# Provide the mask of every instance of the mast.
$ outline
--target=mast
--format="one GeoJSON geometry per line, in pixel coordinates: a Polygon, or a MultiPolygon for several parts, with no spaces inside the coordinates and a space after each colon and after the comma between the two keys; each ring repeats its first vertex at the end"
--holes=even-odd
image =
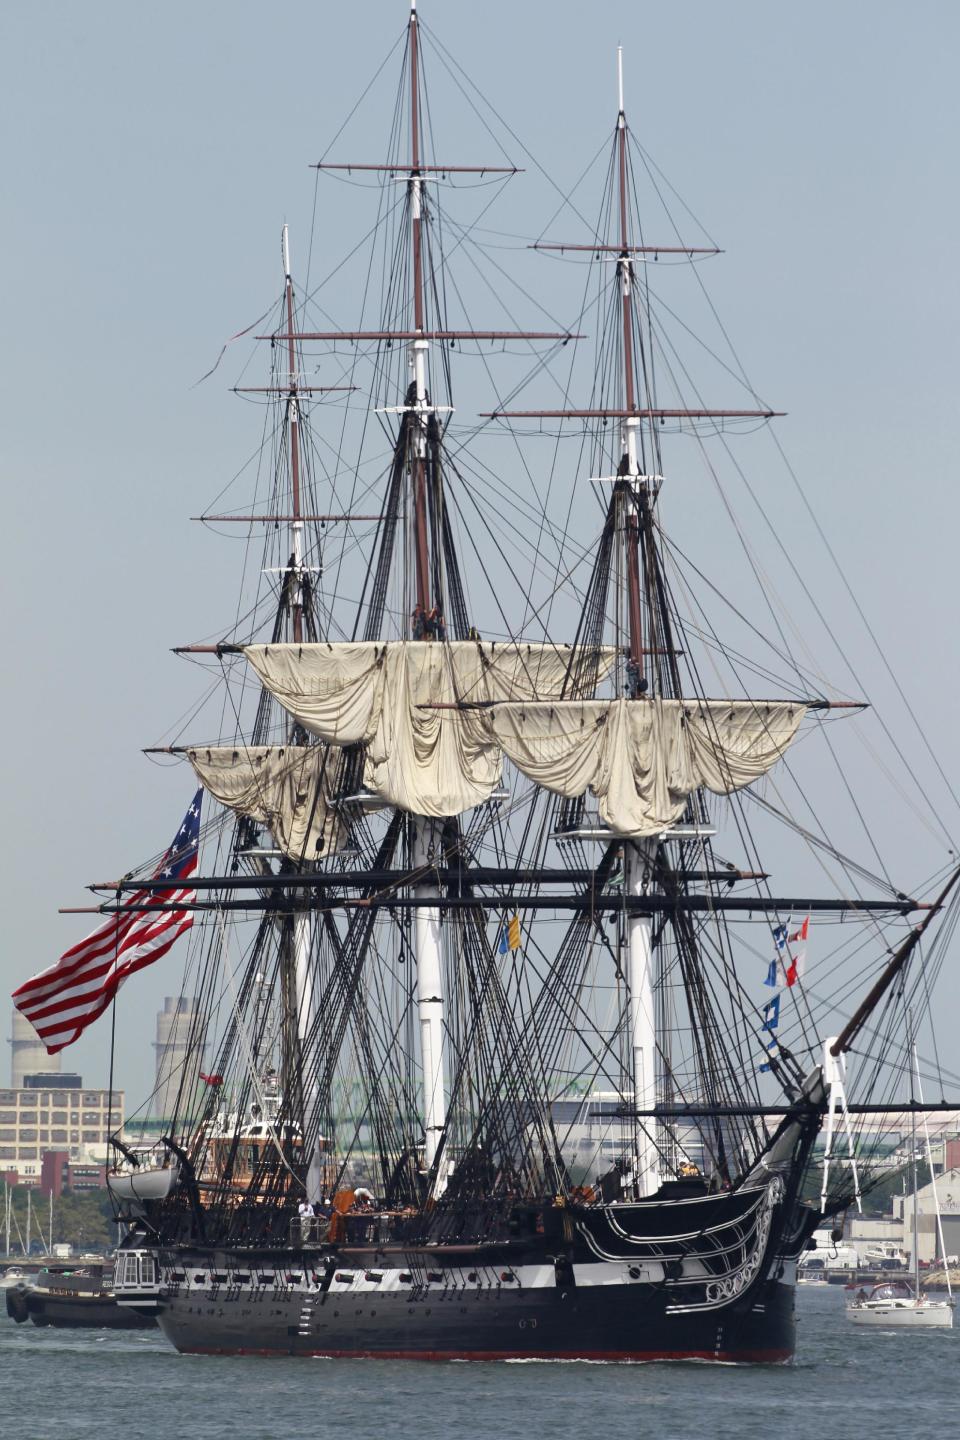
{"type": "MultiPolygon", "coordinates": [[[[913,1250],[914,1290],[915,1303],[919,1304],[921,1299],[920,1282],[918,1209],[918,1186],[916,1132],[916,1096],[914,1088],[914,1068],[912,1064],[911,1074],[911,1167],[913,1250]]],[[[908,1038],[911,1056],[911,1061],[915,1060],[915,1045],[913,1033],[913,1021],[912,1014],[908,1014],[908,1038]]]]}
{"type": "MultiPolygon", "coordinates": [[[[633,352],[632,263],[629,247],[627,181],[627,128],[624,103],[622,46],[617,49],[618,95],[617,143],[618,147],[620,254],[618,260],[622,307],[623,343],[623,405],[620,474],[626,478],[621,506],[626,565],[628,627],[628,694],[635,699],[646,690],[643,668],[644,650],[640,588],[637,433],[640,421],[636,411],[633,352]]],[[[652,1112],[658,1099],[658,1053],[655,1001],[657,965],[653,947],[651,914],[633,914],[626,921],[629,1053],[635,1108],[641,1112],[652,1112]]],[[[648,1196],[660,1188],[659,1155],[654,1121],[639,1121],[635,1131],[636,1155],[634,1185],[637,1196],[648,1196]]],[[[641,898],[648,890],[657,841],[633,841],[625,847],[625,884],[628,895],[641,898]]]]}
{"type": "Polygon", "coordinates": [[[426,492],[428,339],[424,338],[423,262],[422,258],[423,178],[421,171],[420,138],[418,32],[416,0],[411,0],[409,30],[410,64],[411,168],[408,182],[410,199],[412,274],[415,337],[410,342],[408,354],[414,385],[414,423],[410,428],[411,440],[410,469],[413,486],[413,508],[416,587],[416,603],[421,624],[431,611],[426,492]]]}
{"type": "Polygon", "coordinates": [[[913,1061],[915,1078],[917,1089],[917,1100],[922,1112],[925,1146],[925,1154],[930,1174],[930,1181],[933,1195],[936,1219],[936,1230],[941,1262],[943,1265],[949,1304],[953,1302],[952,1288],[942,1221],[942,1216],[934,1171],[927,1114],[923,1107],[924,1101],[915,1036],[913,1046],[913,1061]]]}
{"type": "Polygon", "coordinates": [[[288,225],[284,224],[282,230],[282,252],[287,324],[288,379],[287,420],[291,478],[291,544],[290,549],[293,586],[292,607],[292,636],[294,643],[302,643],[303,602],[302,541],[303,524],[301,517],[298,384],[294,332],[294,303],[290,261],[288,225]]]}
{"type": "MultiPolygon", "coordinates": [[[[413,625],[414,638],[441,638],[433,606],[439,614],[440,596],[431,598],[427,524],[426,472],[428,411],[427,390],[429,340],[425,338],[422,241],[423,187],[420,146],[418,30],[416,0],[412,0],[409,25],[410,63],[411,170],[409,179],[415,337],[409,342],[409,363],[413,376],[413,424],[409,427],[413,509],[416,592],[413,625]]],[[[435,904],[440,892],[435,881],[415,886],[414,897],[423,902],[414,912],[414,938],[423,1090],[424,1170],[429,1177],[434,1167],[446,1119],[443,1046],[444,1006],[440,908],[435,904]]],[[[418,870],[436,864],[437,825],[424,816],[413,817],[413,864],[418,870]]],[[[442,1193],[443,1185],[438,1175],[434,1183],[434,1194],[442,1193]]]]}
{"type": "MultiPolygon", "coordinates": [[[[287,419],[291,491],[290,524],[290,557],[292,588],[290,607],[292,640],[296,645],[303,641],[303,526],[300,475],[298,376],[294,332],[294,302],[289,243],[289,228],[285,223],[282,228],[282,251],[287,327],[288,382],[287,419]]],[[[309,1130],[308,1119],[315,1109],[317,1097],[316,1084],[302,1074],[305,1047],[313,1028],[315,1012],[313,966],[311,951],[311,918],[309,912],[301,909],[294,914],[292,945],[296,1035],[301,1077],[307,1081],[300,1088],[304,1144],[309,1130]]],[[[313,1204],[321,1199],[321,1167],[318,1142],[305,1158],[307,1162],[305,1181],[306,1197],[313,1204]]]]}

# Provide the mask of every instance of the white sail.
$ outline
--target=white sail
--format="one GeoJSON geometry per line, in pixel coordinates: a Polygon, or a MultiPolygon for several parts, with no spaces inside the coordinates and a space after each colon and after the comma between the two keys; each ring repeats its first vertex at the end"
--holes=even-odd
{"type": "Polygon", "coordinates": [[[522,773],[544,787],[571,799],[590,791],[599,801],[600,817],[617,833],[636,836],[657,835],[680,817],[689,796],[701,786],[717,794],[728,794],[763,776],[791,744],[808,707],[794,702],[696,701],[661,699],[501,704],[486,712],[486,722],[501,749],[522,773]]]}
{"type": "Polygon", "coordinates": [[[335,810],[329,806],[329,791],[340,752],[325,746],[296,746],[280,747],[248,746],[240,747],[196,747],[187,750],[188,758],[203,786],[218,802],[269,827],[277,847],[292,859],[315,859],[338,850],[346,839],[346,832],[335,810]]]}
{"type": "Polygon", "coordinates": [[[454,815],[486,801],[500,782],[502,757],[485,721],[490,703],[583,694],[611,669],[616,651],[609,647],[584,651],[545,644],[407,641],[249,646],[243,652],[262,683],[309,732],[335,745],[366,745],[364,784],[387,803],[420,815],[434,817],[454,815]]]}

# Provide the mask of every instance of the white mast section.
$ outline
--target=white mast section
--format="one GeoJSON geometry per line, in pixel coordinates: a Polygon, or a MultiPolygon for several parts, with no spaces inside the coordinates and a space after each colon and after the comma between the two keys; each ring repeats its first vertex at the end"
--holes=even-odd
{"type": "MultiPolygon", "coordinates": [[[[644,915],[631,915],[627,923],[626,944],[626,965],[630,1062],[633,1078],[634,1109],[640,1113],[636,1121],[636,1149],[633,1184],[638,1199],[653,1194],[661,1184],[660,1157],[654,1120],[646,1112],[653,1111],[657,1101],[658,1056],[655,1005],[655,961],[652,942],[652,918],[644,915]]],[[[624,882],[628,896],[639,897],[648,892],[650,881],[650,862],[655,841],[634,841],[626,844],[624,882]]]]}
{"type": "MultiPolygon", "coordinates": [[[[427,903],[418,905],[414,912],[418,1005],[423,1081],[424,1169],[429,1173],[436,1159],[446,1120],[443,1051],[444,1014],[441,928],[439,907],[428,902],[437,899],[436,885],[426,884],[415,887],[414,897],[427,903]]],[[[416,822],[414,864],[418,867],[436,863],[435,846],[439,839],[437,823],[421,816],[416,822]]],[[[433,1195],[441,1195],[445,1187],[443,1178],[438,1175],[433,1195]]]]}
{"type": "MultiPolygon", "coordinates": [[[[294,952],[294,980],[297,1011],[297,1031],[302,1061],[309,1041],[313,1034],[316,1015],[315,1008],[313,969],[311,956],[313,927],[311,914],[306,911],[299,911],[294,918],[293,946],[294,952]]],[[[318,1137],[309,1153],[306,1180],[306,1199],[314,1204],[322,1198],[323,1176],[318,1137]]],[[[316,1084],[316,1063],[305,1063],[303,1067],[304,1082],[303,1095],[304,1123],[308,1124],[311,1118],[316,1118],[318,1095],[316,1084]]]]}

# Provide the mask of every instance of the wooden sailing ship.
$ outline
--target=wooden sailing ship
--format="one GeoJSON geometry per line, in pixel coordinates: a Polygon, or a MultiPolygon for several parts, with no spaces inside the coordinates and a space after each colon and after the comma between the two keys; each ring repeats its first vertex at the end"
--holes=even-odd
{"type": "MultiPolygon", "coordinates": [[[[215,742],[176,744],[207,792],[203,871],[195,882],[196,1047],[216,1045],[216,1080],[199,1093],[188,1064],[179,1109],[154,1159],[126,1150],[112,1180],[128,1232],[115,1277],[120,1303],[152,1315],[180,1351],[464,1358],[512,1357],[782,1361],[793,1355],[795,1265],[815,1226],[853,1201],[859,1183],[842,1057],[890,1001],[947,889],[913,930],[902,928],[919,903],[906,894],[777,895],[754,861],[723,862],[713,839],[798,738],[844,707],[799,671],[760,694],[726,669],[713,692],[697,659],[710,637],[680,614],[660,516],[666,426],[768,422],[774,411],[660,404],[644,266],[661,255],[693,260],[714,247],[648,243],[636,220],[622,79],[601,230],[571,240],[537,242],[585,257],[600,273],[598,383],[579,406],[491,409],[486,425],[572,426],[593,437],[600,530],[587,546],[567,535],[549,603],[515,615],[476,582],[483,528],[462,435],[452,439],[450,377],[459,354],[489,343],[557,351],[581,332],[458,327],[448,320],[437,179],[514,174],[515,166],[457,166],[425,144],[421,22],[414,4],[406,31],[401,125],[384,164],[326,164],[391,184],[381,320],[371,329],[309,328],[293,280],[285,231],[283,297],[269,341],[274,371],[257,393],[277,408],[272,489],[252,514],[206,517],[264,534],[263,573],[277,576],[272,616],[260,605],[218,644],[183,649],[222,671],[237,725],[215,742]],[[798,1011],[795,1042],[745,976],[738,922],[759,922],[767,936],[798,913],[885,925],[873,987],[850,1021],[824,1040],[798,1011]],[[310,407],[357,394],[359,356],[367,367],[364,402],[390,434],[383,486],[327,484],[312,461],[310,407]],[[352,355],[330,387],[312,383],[308,347],[352,355]],[[831,1126],[822,1194],[803,1188],[824,1115],[831,1126]],[[555,636],[551,609],[573,622],[555,636]]],[[[488,511],[525,484],[517,471],[488,511]]],[[[786,982],[784,1010],[803,992],[786,982]]]]}

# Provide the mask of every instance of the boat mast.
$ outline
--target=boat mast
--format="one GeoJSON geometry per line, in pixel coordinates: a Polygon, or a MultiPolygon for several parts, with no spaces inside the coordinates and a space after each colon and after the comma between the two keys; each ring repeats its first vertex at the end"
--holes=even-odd
{"type": "MultiPolygon", "coordinates": [[[[913,1238],[914,1300],[918,1305],[921,1299],[920,1280],[918,1214],[919,1214],[918,1201],[917,1144],[916,1127],[916,1095],[914,1085],[914,1069],[911,1063],[911,1177],[913,1222],[912,1220],[913,1238]]],[[[908,1038],[912,1062],[915,1058],[915,1047],[913,1031],[913,1018],[911,1013],[908,1017],[908,1038]]]]}
{"type": "MultiPolygon", "coordinates": [[[[289,610],[293,643],[302,644],[304,603],[303,576],[303,527],[300,476],[299,384],[294,332],[294,297],[291,270],[288,225],[282,226],[282,254],[287,327],[288,389],[286,412],[291,491],[290,524],[290,577],[289,610]]],[[[308,1082],[300,1091],[304,1140],[309,1130],[308,1118],[316,1108],[317,1094],[315,1081],[304,1075],[303,1056],[314,1025],[315,1013],[313,974],[311,955],[311,917],[308,910],[300,908],[293,917],[293,961],[297,1046],[301,1079],[308,1082]]],[[[308,1157],[305,1181],[307,1199],[313,1204],[321,1199],[322,1168],[318,1142],[308,1157]]]]}
{"type": "Polygon", "coordinates": [[[282,249],[287,325],[288,381],[289,389],[286,411],[291,475],[291,559],[292,601],[291,606],[293,643],[300,644],[303,638],[303,597],[302,540],[303,524],[301,516],[298,379],[294,332],[294,301],[290,262],[288,225],[284,224],[282,231],[282,249]]]}
{"type": "MultiPolygon", "coordinates": [[[[632,261],[629,245],[627,174],[627,128],[624,103],[622,46],[617,49],[620,256],[617,261],[622,301],[623,345],[623,409],[619,474],[626,479],[621,507],[628,595],[628,695],[634,700],[646,690],[640,586],[638,498],[640,479],[637,437],[640,422],[635,391],[633,345],[632,261]]],[[[652,916],[632,913],[626,921],[629,1051],[635,1109],[642,1114],[652,1113],[657,1101],[658,1080],[655,996],[656,968],[652,939],[652,916]]],[[[634,1187],[638,1196],[648,1196],[660,1188],[659,1155],[654,1122],[647,1120],[637,1124],[634,1187]]],[[[657,841],[635,840],[625,844],[625,881],[628,895],[639,897],[648,892],[657,841]]]]}
{"type": "Polygon", "coordinates": [[[414,380],[414,424],[410,427],[411,437],[410,467],[413,484],[413,510],[415,547],[416,599],[421,617],[429,616],[431,609],[427,524],[426,482],[427,430],[427,381],[429,341],[424,336],[424,306],[422,250],[423,176],[421,172],[420,139],[418,38],[416,0],[412,0],[409,27],[411,106],[411,167],[409,181],[414,314],[414,329],[417,333],[409,348],[409,361],[414,380]]]}
{"type": "MultiPolygon", "coordinates": [[[[414,336],[409,345],[409,363],[413,376],[413,422],[408,429],[410,440],[409,465],[412,483],[416,592],[412,626],[414,639],[440,639],[439,609],[441,596],[431,597],[427,521],[426,474],[429,405],[427,388],[429,340],[425,336],[422,242],[423,192],[420,144],[418,33],[416,0],[412,0],[409,23],[411,156],[409,183],[413,276],[414,336]]],[[[436,882],[415,886],[414,896],[420,903],[413,914],[423,1089],[424,1169],[429,1176],[434,1167],[446,1119],[443,1052],[444,1009],[440,909],[433,903],[440,895],[436,882]]],[[[418,869],[435,865],[439,835],[437,822],[421,815],[413,818],[413,865],[418,869]]],[[[444,1187],[438,1175],[433,1193],[441,1193],[444,1187]]]]}
{"type": "Polygon", "coordinates": [[[915,1036],[913,1042],[913,1059],[914,1073],[917,1090],[916,1098],[922,1111],[925,1146],[925,1155],[929,1171],[936,1218],[936,1231],[941,1261],[943,1265],[949,1304],[953,1301],[952,1287],[946,1249],[938,1191],[934,1172],[927,1113],[923,1108],[924,1100],[915,1036]]]}
{"type": "MultiPolygon", "coordinates": [[[[400,409],[405,421],[398,438],[396,456],[409,476],[410,490],[406,513],[412,520],[412,592],[404,598],[410,609],[410,639],[442,643],[445,637],[442,585],[442,504],[435,489],[440,480],[431,474],[434,417],[440,409],[429,396],[429,356],[431,340],[544,340],[564,343],[576,337],[568,331],[483,330],[435,328],[443,317],[428,318],[425,278],[430,259],[424,255],[427,177],[435,173],[516,174],[517,166],[437,164],[425,161],[421,129],[419,33],[416,0],[411,0],[408,33],[410,92],[410,157],[407,165],[320,161],[319,170],[368,170],[392,175],[401,169],[407,177],[413,328],[377,330],[294,332],[288,307],[287,334],[261,336],[275,344],[280,338],[303,341],[406,342],[410,377],[400,409]],[[434,558],[431,564],[431,515],[433,519],[434,558]]],[[[444,1010],[439,887],[436,878],[420,880],[400,902],[414,910],[413,939],[417,972],[417,1001],[423,1075],[424,1162],[427,1173],[434,1169],[446,1121],[443,1044],[444,1010]]],[[[412,814],[410,826],[410,862],[426,876],[437,869],[444,822],[412,814]]],[[[444,1181],[436,1179],[433,1194],[441,1192],[444,1181]]]]}

